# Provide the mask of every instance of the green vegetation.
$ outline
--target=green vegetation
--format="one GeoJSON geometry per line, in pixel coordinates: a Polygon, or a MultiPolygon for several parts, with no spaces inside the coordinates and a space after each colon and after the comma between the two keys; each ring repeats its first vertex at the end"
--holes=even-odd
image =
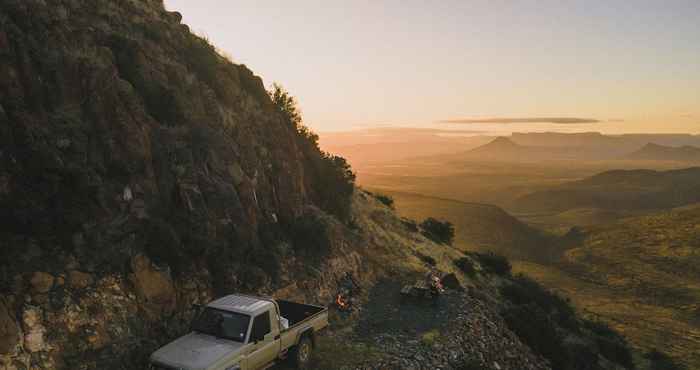
{"type": "Polygon", "coordinates": [[[588,321],[580,321],[569,301],[545,289],[533,280],[521,275],[510,278],[509,283],[501,288],[501,293],[507,302],[504,306],[503,315],[508,325],[520,338],[524,342],[536,352],[550,360],[554,369],[581,369],[580,364],[588,364],[587,369],[599,369],[598,360],[599,355],[628,369],[634,369],[631,352],[624,338],[604,324],[588,321]]]}
{"type": "Polygon", "coordinates": [[[421,336],[421,342],[425,345],[431,347],[436,343],[440,336],[440,333],[436,328],[425,333],[421,336]]]}
{"type": "Polygon", "coordinates": [[[476,275],[476,269],[471,259],[467,257],[462,257],[454,261],[454,263],[464,274],[468,276],[473,277],[476,275]]]}
{"type": "Polygon", "coordinates": [[[328,223],[318,214],[307,213],[297,218],[292,226],[290,234],[292,235],[292,244],[296,253],[312,263],[319,264],[331,250],[331,237],[328,223]]]}
{"type": "Polygon", "coordinates": [[[673,359],[657,350],[653,350],[645,354],[645,358],[650,361],[650,370],[685,370],[686,367],[675,362],[673,359]]]}
{"type": "Polygon", "coordinates": [[[510,274],[512,266],[509,260],[505,257],[492,252],[481,253],[479,252],[470,252],[469,255],[475,257],[479,262],[482,266],[486,272],[492,273],[497,275],[506,276],[510,274]]]}
{"type": "Polygon", "coordinates": [[[390,196],[382,194],[374,194],[374,197],[379,201],[388,207],[392,209],[394,208],[394,199],[390,196]]]}
{"type": "Polygon", "coordinates": [[[316,202],[322,209],[344,221],[348,221],[350,210],[350,199],[354,191],[356,177],[350,166],[344,158],[330,154],[321,150],[318,143],[319,136],[303,125],[301,113],[298,108],[296,99],[292,96],[278,84],[274,84],[269,94],[272,101],[281,116],[297,134],[297,144],[304,157],[305,171],[310,177],[314,184],[316,202]]]}
{"type": "Polygon", "coordinates": [[[417,253],[417,257],[422,261],[427,264],[431,266],[435,266],[437,265],[437,261],[431,256],[426,255],[421,253],[417,253]]]}
{"type": "Polygon", "coordinates": [[[455,234],[455,230],[453,225],[448,221],[440,221],[434,218],[430,217],[423,221],[420,225],[424,236],[438,243],[444,244],[451,245],[454,239],[455,234]]]}

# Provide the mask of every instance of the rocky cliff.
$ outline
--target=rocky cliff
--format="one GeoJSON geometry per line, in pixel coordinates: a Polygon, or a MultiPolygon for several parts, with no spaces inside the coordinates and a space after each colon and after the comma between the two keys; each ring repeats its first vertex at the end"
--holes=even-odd
{"type": "Polygon", "coordinates": [[[260,79],[243,65],[236,65],[220,56],[210,44],[191,33],[179,14],[166,11],[161,1],[0,0],[0,233],[2,298],[0,316],[4,335],[0,347],[7,368],[61,368],[110,360],[144,347],[139,341],[163,332],[178,332],[178,315],[187,315],[190,305],[219,292],[238,290],[269,290],[282,284],[296,257],[288,235],[302,216],[317,213],[314,179],[305,174],[309,159],[299,150],[296,130],[283,119],[273,105],[260,79]]]}

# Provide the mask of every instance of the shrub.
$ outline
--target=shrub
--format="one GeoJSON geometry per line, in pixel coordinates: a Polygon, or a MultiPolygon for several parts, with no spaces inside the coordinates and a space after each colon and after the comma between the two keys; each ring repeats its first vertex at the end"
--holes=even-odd
{"type": "Polygon", "coordinates": [[[569,301],[554,293],[548,290],[535,281],[523,275],[518,275],[512,279],[511,284],[505,285],[500,290],[502,295],[511,302],[515,304],[528,304],[533,303],[540,307],[552,317],[558,325],[576,332],[580,331],[579,325],[574,308],[569,301]]]}
{"type": "Polygon", "coordinates": [[[499,275],[504,276],[510,274],[512,266],[507,258],[503,256],[490,252],[488,253],[472,253],[472,255],[476,257],[484,269],[485,271],[499,275]]]}
{"type": "Polygon", "coordinates": [[[419,230],[418,224],[413,220],[405,218],[401,218],[401,221],[402,223],[406,228],[407,229],[412,232],[418,232],[419,230]]]}
{"type": "Polygon", "coordinates": [[[433,257],[425,255],[421,253],[417,253],[417,257],[422,261],[427,264],[432,266],[436,266],[437,262],[436,261],[433,257]]]}
{"type": "Polygon", "coordinates": [[[394,208],[394,200],[391,196],[380,194],[375,194],[374,197],[383,204],[392,209],[394,208]]]}
{"type": "Polygon", "coordinates": [[[317,215],[307,213],[296,219],[291,229],[292,244],[296,254],[302,256],[311,262],[317,264],[326,256],[330,253],[332,246],[330,234],[328,226],[324,220],[317,215]]]}
{"type": "Polygon", "coordinates": [[[645,354],[644,356],[649,362],[649,370],[684,370],[687,368],[680,364],[675,361],[669,356],[657,350],[653,349],[645,354]]]}
{"type": "Polygon", "coordinates": [[[421,342],[425,345],[431,347],[437,342],[440,336],[440,332],[438,330],[434,329],[425,333],[421,336],[421,342]]]}
{"type": "Polygon", "coordinates": [[[592,321],[584,321],[582,326],[577,317],[574,309],[569,301],[543,287],[533,280],[521,275],[512,278],[509,283],[501,287],[500,292],[509,303],[504,310],[504,317],[509,327],[529,346],[535,351],[550,360],[554,369],[585,369],[598,367],[581,367],[582,364],[596,365],[599,354],[611,361],[630,369],[634,369],[634,365],[629,347],[623,337],[605,324],[592,321]]]}
{"type": "Polygon", "coordinates": [[[650,370],[684,370],[687,368],[682,365],[675,362],[672,358],[667,355],[656,350],[653,350],[645,354],[645,358],[650,361],[650,370]]]}
{"type": "Polygon", "coordinates": [[[454,264],[464,273],[468,276],[473,277],[476,275],[476,270],[471,259],[467,257],[463,257],[454,261],[454,264]]]}
{"type": "Polygon", "coordinates": [[[562,344],[562,338],[558,337],[556,324],[552,321],[547,313],[541,308],[533,303],[530,304],[509,306],[504,312],[503,316],[509,328],[518,335],[523,342],[535,351],[551,361],[553,369],[566,369],[567,365],[566,352],[562,344]]]}
{"type": "Polygon", "coordinates": [[[443,222],[431,217],[429,217],[420,224],[421,229],[423,230],[423,234],[428,238],[438,243],[451,245],[454,239],[455,231],[454,226],[450,222],[446,221],[443,222]]]}

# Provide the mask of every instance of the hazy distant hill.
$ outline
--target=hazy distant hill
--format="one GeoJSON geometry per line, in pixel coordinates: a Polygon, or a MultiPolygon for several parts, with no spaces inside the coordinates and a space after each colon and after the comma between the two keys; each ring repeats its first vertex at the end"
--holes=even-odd
{"type": "Polygon", "coordinates": [[[536,160],[559,159],[575,159],[583,154],[580,148],[569,147],[526,146],[517,144],[511,139],[504,137],[499,137],[486,144],[463,153],[460,156],[465,159],[491,160],[508,161],[524,161],[524,162],[536,160]]]}
{"type": "Polygon", "coordinates": [[[662,160],[683,161],[700,162],[700,148],[692,146],[687,146],[675,147],[660,145],[652,143],[649,143],[640,149],[626,156],[625,159],[638,160],[662,160]]]}
{"type": "Polygon", "coordinates": [[[636,149],[647,143],[653,143],[668,146],[683,146],[687,145],[700,146],[700,135],[682,134],[637,134],[607,135],[597,132],[573,133],[544,132],[542,133],[513,133],[511,139],[518,144],[526,146],[582,147],[598,148],[606,151],[622,153],[628,152],[636,149]]]}
{"type": "Polygon", "coordinates": [[[572,182],[526,195],[516,200],[513,207],[519,211],[538,212],[544,211],[551,212],[559,212],[579,208],[594,208],[618,210],[642,210],[665,209],[700,202],[700,166],[686,169],[665,171],[641,170],[619,170],[609,171],[578,181],[572,182]]]}

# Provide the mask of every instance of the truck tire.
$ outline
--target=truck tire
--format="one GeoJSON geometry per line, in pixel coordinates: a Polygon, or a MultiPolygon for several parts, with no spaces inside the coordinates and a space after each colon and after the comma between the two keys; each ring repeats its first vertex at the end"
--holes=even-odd
{"type": "Polygon", "coordinates": [[[300,369],[309,369],[311,360],[311,356],[313,349],[313,344],[308,335],[303,335],[296,346],[294,346],[290,352],[292,363],[295,368],[300,369]]]}

